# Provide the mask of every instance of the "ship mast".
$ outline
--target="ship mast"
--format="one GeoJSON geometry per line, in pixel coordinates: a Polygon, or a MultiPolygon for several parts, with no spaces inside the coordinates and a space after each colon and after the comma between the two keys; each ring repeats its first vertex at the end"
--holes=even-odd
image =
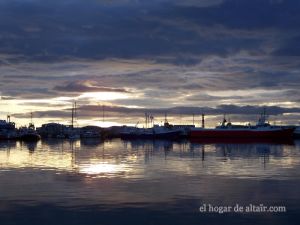
{"type": "Polygon", "coordinates": [[[202,128],[205,128],[205,115],[206,114],[202,113],[202,128]]]}
{"type": "Polygon", "coordinates": [[[102,121],[104,125],[104,116],[105,118],[104,109],[104,105],[102,105],[102,121]]]}
{"type": "Polygon", "coordinates": [[[164,121],[165,125],[168,124],[167,115],[167,113],[165,113],[165,123],[164,121]]]}
{"type": "Polygon", "coordinates": [[[76,115],[76,100],[72,105],[72,110],[71,125],[72,130],[74,127],[74,122],[76,115]]]}

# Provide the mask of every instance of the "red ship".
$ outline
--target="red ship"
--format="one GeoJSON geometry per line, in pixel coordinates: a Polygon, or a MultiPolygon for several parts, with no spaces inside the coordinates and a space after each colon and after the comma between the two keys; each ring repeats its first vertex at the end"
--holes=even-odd
{"type": "Polygon", "coordinates": [[[233,125],[229,122],[228,124],[224,116],[223,121],[220,126],[211,129],[207,128],[192,128],[190,131],[190,139],[211,138],[227,138],[234,139],[232,138],[245,139],[264,139],[268,138],[271,139],[275,139],[292,138],[294,130],[294,128],[290,128],[277,126],[271,126],[266,120],[265,111],[261,116],[258,122],[255,126],[247,125],[249,126],[233,125]]]}

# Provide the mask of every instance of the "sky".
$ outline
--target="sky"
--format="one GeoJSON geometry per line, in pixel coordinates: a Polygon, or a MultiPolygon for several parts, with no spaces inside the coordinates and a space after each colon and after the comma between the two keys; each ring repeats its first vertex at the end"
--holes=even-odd
{"type": "Polygon", "coordinates": [[[155,123],[161,123],[166,112],[170,122],[180,124],[192,124],[194,119],[196,126],[200,124],[200,114],[205,113],[207,126],[215,126],[226,113],[232,122],[240,123],[255,122],[265,106],[272,123],[283,124],[299,124],[300,115],[300,0],[168,0],[24,0],[0,0],[0,117],[4,120],[9,113],[18,126],[30,123],[30,111],[37,126],[47,122],[70,123],[72,102],[77,101],[77,126],[90,125],[107,126],[125,124],[143,126],[145,113],[153,114],[155,123]]]}

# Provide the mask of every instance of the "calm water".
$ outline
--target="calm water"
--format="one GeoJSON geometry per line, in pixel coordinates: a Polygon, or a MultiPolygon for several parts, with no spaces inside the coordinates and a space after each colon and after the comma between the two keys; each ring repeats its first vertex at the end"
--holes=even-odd
{"type": "Polygon", "coordinates": [[[97,224],[182,224],[186,225],[193,224],[300,224],[300,141],[286,144],[274,143],[200,143],[161,141],[125,141],[117,139],[103,142],[94,140],[77,141],[73,142],[58,140],[41,141],[37,143],[7,142],[0,142],[0,224],[7,225],[13,224],[66,225],[80,224],[84,225],[97,224]],[[202,204],[217,206],[232,206],[239,205],[245,207],[251,204],[268,206],[285,206],[286,212],[243,213],[235,212],[220,214],[216,212],[199,212],[199,208],[202,204]]]}

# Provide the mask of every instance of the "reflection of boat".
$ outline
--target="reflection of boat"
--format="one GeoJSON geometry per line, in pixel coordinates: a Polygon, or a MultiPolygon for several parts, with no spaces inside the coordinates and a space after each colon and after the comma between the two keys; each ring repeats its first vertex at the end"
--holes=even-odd
{"type": "Polygon", "coordinates": [[[269,144],[279,144],[294,145],[294,141],[293,138],[289,137],[290,138],[246,138],[234,138],[236,137],[230,138],[210,138],[204,137],[206,138],[201,138],[195,137],[197,138],[190,138],[191,143],[206,144],[262,144],[260,143],[269,144]]]}
{"type": "Polygon", "coordinates": [[[15,140],[1,140],[0,143],[0,149],[5,149],[16,148],[17,144],[17,141],[15,140]]]}
{"type": "Polygon", "coordinates": [[[103,142],[100,138],[84,138],[83,139],[82,138],[80,142],[82,145],[89,146],[97,146],[104,143],[103,142]]]}
{"type": "Polygon", "coordinates": [[[35,141],[28,141],[27,143],[26,141],[26,146],[29,151],[29,152],[33,153],[35,150],[37,146],[37,142],[35,141]]]}
{"type": "Polygon", "coordinates": [[[283,127],[273,126],[266,122],[266,116],[264,112],[260,118],[256,126],[250,126],[252,125],[247,126],[233,125],[231,123],[227,123],[226,119],[224,117],[222,124],[213,129],[201,128],[192,128],[189,136],[193,139],[200,138],[228,138],[237,139],[235,138],[244,139],[270,139],[268,138],[282,139],[291,138],[294,132],[294,128],[287,128],[283,127]]]}

